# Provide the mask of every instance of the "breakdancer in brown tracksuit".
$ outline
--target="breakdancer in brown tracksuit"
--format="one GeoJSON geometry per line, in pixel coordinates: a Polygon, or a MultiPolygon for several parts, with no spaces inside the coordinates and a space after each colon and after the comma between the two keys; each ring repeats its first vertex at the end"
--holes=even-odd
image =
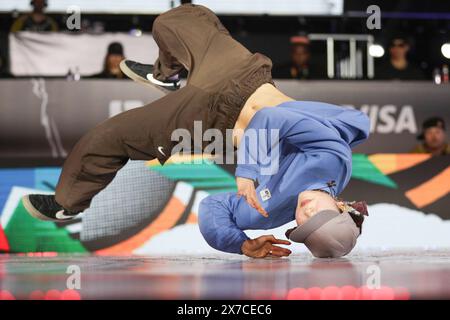
{"type": "MultiPolygon", "coordinates": [[[[173,91],[164,97],[145,106],[122,113],[101,123],[83,136],[73,149],[66,160],[54,195],[46,195],[34,194],[23,197],[23,203],[28,212],[37,219],[58,221],[70,219],[89,207],[92,198],[112,181],[118,170],[124,166],[129,159],[138,160],[148,160],[157,158],[162,164],[170,157],[172,149],[176,143],[171,140],[171,133],[176,129],[185,128],[194,136],[194,121],[202,121],[202,131],[212,128],[221,130],[225,137],[225,130],[245,128],[256,111],[262,107],[275,106],[282,102],[292,100],[277,90],[273,85],[271,74],[272,63],[270,59],[259,53],[253,54],[232,38],[216,16],[208,9],[202,6],[186,4],[160,15],[155,21],[153,27],[153,36],[160,49],[158,58],[154,65],[145,65],[130,61],[123,61],[121,67],[128,76],[140,82],[156,85],[173,91]],[[188,70],[187,85],[179,89],[178,82],[173,78],[184,68],[188,70]]],[[[260,211],[258,204],[251,201],[249,196],[249,203],[260,211]]]]}

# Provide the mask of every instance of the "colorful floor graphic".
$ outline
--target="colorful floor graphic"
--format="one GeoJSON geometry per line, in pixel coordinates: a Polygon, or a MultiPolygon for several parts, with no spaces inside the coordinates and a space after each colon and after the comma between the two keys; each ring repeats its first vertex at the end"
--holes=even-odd
{"type": "MultiPolygon", "coordinates": [[[[94,199],[91,206],[80,218],[68,223],[58,223],[38,221],[28,215],[20,201],[22,195],[33,192],[53,192],[60,173],[60,168],[0,169],[0,252],[94,252],[105,255],[127,253],[144,253],[154,245],[161,245],[158,241],[151,241],[157,236],[161,239],[176,228],[180,232],[190,226],[189,232],[196,232],[197,214],[200,201],[211,193],[224,192],[232,192],[236,190],[232,168],[219,166],[206,161],[182,164],[169,162],[163,166],[154,162],[130,161],[119,173],[114,181],[94,199]]],[[[352,179],[347,188],[341,196],[349,199],[365,199],[371,206],[388,205],[433,215],[447,225],[450,218],[450,164],[450,156],[431,158],[427,155],[397,154],[378,154],[372,155],[354,154],[353,159],[353,170],[352,179]]]]}

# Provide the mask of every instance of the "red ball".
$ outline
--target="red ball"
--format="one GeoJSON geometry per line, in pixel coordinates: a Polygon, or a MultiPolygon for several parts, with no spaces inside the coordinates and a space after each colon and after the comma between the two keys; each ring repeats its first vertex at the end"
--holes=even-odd
{"type": "Polygon", "coordinates": [[[61,292],[53,289],[54,290],[49,290],[45,295],[45,300],[60,300],[61,296],[61,292]]]}
{"type": "Polygon", "coordinates": [[[6,290],[0,290],[0,300],[15,300],[15,298],[12,293],[6,290]]]}
{"type": "Polygon", "coordinates": [[[411,297],[411,295],[408,289],[403,287],[398,287],[394,289],[394,293],[395,295],[394,299],[399,300],[409,300],[411,297]]]}
{"type": "Polygon", "coordinates": [[[322,289],[318,287],[313,287],[306,290],[308,291],[310,300],[320,300],[321,298],[322,289]]]}
{"type": "Polygon", "coordinates": [[[309,300],[309,295],[308,291],[303,288],[294,288],[289,291],[286,299],[289,300],[309,300]]]}
{"type": "Polygon", "coordinates": [[[345,286],[340,289],[341,293],[341,299],[344,300],[353,300],[357,299],[357,293],[358,289],[356,287],[352,286],[345,286]]]}
{"type": "Polygon", "coordinates": [[[340,290],[338,287],[334,286],[328,286],[330,287],[325,287],[322,291],[321,296],[321,300],[339,300],[341,299],[340,290]]]}
{"type": "Polygon", "coordinates": [[[393,288],[383,286],[378,289],[375,289],[373,292],[372,299],[375,300],[393,300],[395,295],[393,288]]]}
{"type": "Polygon", "coordinates": [[[79,292],[76,290],[66,289],[68,290],[64,290],[61,295],[61,300],[81,300],[81,296],[79,292]]]}
{"type": "Polygon", "coordinates": [[[374,290],[367,287],[368,286],[364,286],[359,288],[356,295],[356,299],[361,300],[372,300],[373,290],[374,292],[374,290]]]}

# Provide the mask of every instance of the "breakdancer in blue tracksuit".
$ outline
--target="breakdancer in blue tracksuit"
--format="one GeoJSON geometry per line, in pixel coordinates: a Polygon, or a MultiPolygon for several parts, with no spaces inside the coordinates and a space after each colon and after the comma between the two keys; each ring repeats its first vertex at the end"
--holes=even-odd
{"type": "Polygon", "coordinates": [[[254,115],[244,133],[254,130],[279,130],[278,144],[276,145],[268,138],[271,134],[257,135],[258,145],[264,147],[269,156],[278,148],[278,170],[271,174],[263,173],[264,165],[255,154],[251,144],[245,142],[245,137],[240,143],[238,151],[240,159],[254,159],[253,163],[239,161],[235,174],[238,179],[251,180],[257,182],[256,194],[262,210],[250,205],[246,199],[237,193],[225,193],[212,195],[201,201],[199,213],[199,226],[202,234],[208,244],[214,248],[225,252],[243,254],[252,257],[279,256],[288,256],[292,251],[273,244],[291,244],[287,241],[276,239],[272,236],[262,236],[252,241],[243,231],[251,229],[273,229],[296,219],[299,226],[304,224],[313,216],[320,212],[334,210],[342,212],[343,202],[335,197],[345,188],[351,176],[352,168],[352,155],[351,148],[367,139],[369,132],[369,118],[363,113],[356,110],[319,102],[299,101],[289,101],[272,108],[263,108],[254,115]]]}

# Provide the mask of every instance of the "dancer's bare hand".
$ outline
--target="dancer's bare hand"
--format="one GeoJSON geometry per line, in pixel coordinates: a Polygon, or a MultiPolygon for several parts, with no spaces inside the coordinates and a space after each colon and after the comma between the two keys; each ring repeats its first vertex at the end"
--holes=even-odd
{"type": "Polygon", "coordinates": [[[292,252],[288,249],[273,245],[276,244],[290,245],[291,243],[285,240],[277,239],[272,235],[265,235],[252,240],[253,239],[246,240],[241,247],[242,253],[249,257],[256,258],[263,258],[268,256],[279,257],[289,256],[292,252]]]}
{"type": "Polygon", "coordinates": [[[255,208],[259,213],[265,217],[268,217],[268,214],[261,206],[257,197],[256,191],[253,180],[241,177],[236,177],[236,181],[238,189],[238,196],[243,196],[251,207],[255,208]]]}

